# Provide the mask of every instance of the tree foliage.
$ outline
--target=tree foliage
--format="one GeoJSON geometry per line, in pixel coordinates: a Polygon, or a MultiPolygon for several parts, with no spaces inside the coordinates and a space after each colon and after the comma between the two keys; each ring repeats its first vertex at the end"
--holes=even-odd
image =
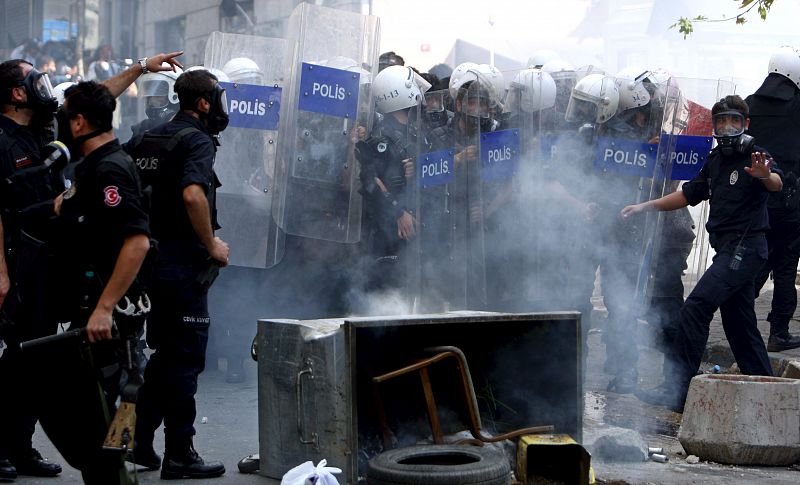
{"type": "Polygon", "coordinates": [[[755,9],[762,21],[766,19],[774,0],[732,0],[738,4],[738,13],[730,17],[723,16],[722,18],[710,18],[701,14],[692,18],[682,17],[674,24],[669,27],[672,29],[677,28],[679,32],[683,35],[685,39],[694,32],[694,23],[699,22],[728,22],[733,21],[738,25],[742,25],[746,23],[748,14],[755,9]]]}

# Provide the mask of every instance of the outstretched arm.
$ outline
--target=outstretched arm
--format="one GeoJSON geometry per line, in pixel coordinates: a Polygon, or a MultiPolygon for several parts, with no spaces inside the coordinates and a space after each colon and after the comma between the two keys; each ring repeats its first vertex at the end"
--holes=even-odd
{"type": "Polygon", "coordinates": [[[679,190],[663,197],[638,204],[626,206],[621,212],[622,218],[627,218],[637,213],[648,211],[670,211],[682,208],[688,206],[689,204],[683,191],[679,190]]]}
{"type": "MultiPolygon", "coordinates": [[[[110,91],[114,97],[120,96],[130,85],[134,83],[142,73],[142,70],[138,63],[117,75],[102,82],[110,91]]],[[[181,63],[176,60],[175,57],[182,55],[184,51],[178,51],[166,54],[162,53],[152,57],[147,58],[147,69],[152,72],[161,71],[175,71],[175,67],[183,67],[181,63]],[[167,66],[161,64],[166,62],[167,66]]]]}

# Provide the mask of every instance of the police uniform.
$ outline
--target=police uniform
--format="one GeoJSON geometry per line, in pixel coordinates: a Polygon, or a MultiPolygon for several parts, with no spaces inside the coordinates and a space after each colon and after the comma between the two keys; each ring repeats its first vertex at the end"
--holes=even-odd
{"type": "Polygon", "coordinates": [[[397,221],[405,211],[410,211],[407,200],[405,172],[402,161],[413,156],[413,147],[416,134],[410,132],[410,126],[402,124],[389,114],[383,118],[375,127],[370,137],[366,141],[357,143],[357,155],[360,165],[361,194],[364,198],[365,227],[367,236],[368,251],[373,261],[371,287],[385,285],[398,286],[400,282],[397,267],[397,258],[404,247],[404,242],[397,234],[397,221]],[[383,193],[374,179],[379,179],[388,191],[383,193]],[[387,265],[375,264],[375,261],[385,262],[387,265]]]}
{"type": "Polygon", "coordinates": [[[153,188],[150,217],[152,233],[160,246],[148,292],[152,303],[152,311],[148,319],[147,342],[155,350],[145,370],[145,383],[140,389],[137,406],[137,443],[151,446],[155,430],[164,423],[167,454],[188,452],[195,432],[193,424],[196,416],[195,396],[198,376],[204,370],[210,320],[208,311],[207,294],[197,283],[198,276],[209,265],[209,255],[192,227],[182,195],[185,188],[196,184],[202,186],[209,200],[213,229],[219,229],[216,223],[215,194],[218,183],[213,167],[216,147],[204,124],[198,119],[180,111],[172,120],[149,131],[156,135],[174,135],[188,128],[195,129],[182,137],[174,151],[178,156],[166,162],[161,159],[157,183],[153,188]]]}
{"type": "MultiPolygon", "coordinates": [[[[35,186],[12,188],[6,182],[0,190],[0,204],[4,231],[5,255],[11,287],[1,309],[14,325],[5,337],[5,347],[0,358],[0,385],[6,395],[15,395],[14,399],[0,398],[0,458],[9,457],[18,467],[18,471],[31,473],[22,461],[38,457],[38,453],[32,447],[31,439],[35,429],[36,418],[27,399],[30,395],[29,384],[39,383],[39,379],[28,373],[26,367],[21,365],[18,347],[20,341],[55,332],[55,325],[49,310],[53,308],[48,296],[52,295],[56,279],[51,273],[50,256],[45,243],[49,237],[48,219],[53,215],[53,200],[61,191],[56,178],[44,176],[36,179],[35,186]],[[23,218],[20,209],[27,209],[23,218]]],[[[52,133],[44,129],[35,129],[18,124],[6,116],[0,115],[0,181],[22,171],[42,166],[42,148],[53,139],[52,133]]],[[[54,476],[62,471],[59,465],[42,463],[51,471],[41,470],[45,474],[54,476]]]]}
{"type": "MultiPolygon", "coordinates": [[[[106,284],[110,278],[126,238],[142,234],[149,236],[148,220],[144,207],[138,176],[131,160],[122,150],[118,142],[113,140],[95,149],[75,166],[74,182],[64,196],[59,221],[61,232],[57,257],[65,262],[59,281],[66,296],[65,302],[72,328],[85,326],[106,284]]],[[[26,351],[26,362],[42,375],[48,375],[48,387],[39,391],[39,399],[47,400],[39,412],[40,423],[48,436],[71,466],[81,470],[85,484],[128,483],[121,453],[103,451],[102,446],[119,392],[120,372],[120,340],[107,340],[87,346],[77,342],[26,351]],[[99,380],[103,391],[97,389],[99,380]]]]}
{"type": "MultiPolygon", "coordinates": [[[[794,82],[781,75],[773,73],[769,75],[757,91],[746,99],[750,110],[750,122],[748,133],[756,138],[758,143],[768,149],[780,166],[785,175],[783,191],[770,194],[768,205],[770,228],[766,232],[769,249],[769,260],[756,278],[756,289],[760,292],[771,271],[774,281],[772,307],[767,319],[771,324],[770,339],[781,336],[783,343],[798,344],[788,336],[788,326],[797,306],[797,292],[795,286],[796,271],[800,257],[800,194],[797,189],[800,170],[800,91],[794,82]]],[[[796,347],[791,345],[773,350],[796,347]]]]}
{"type": "MultiPolygon", "coordinates": [[[[710,199],[710,212],[706,226],[711,244],[716,253],[711,264],[686,300],[681,310],[682,321],[675,344],[675,358],[664,363],[670,367],[665,373],[669,401],[659,403],[681,410],[691,379],[698,370],[707,342],[710,323],[717,308],[721,312],[723,328],[737,362],[743,374],[771,376],[772,371],[765,346],[758,329],[754,305],[754,278],[767,260],[767,244],[765,233],[769,228],[767,209],[768,192],[762,181],[749,175],[743,168],[751,165],[750,155],[737,152],[730,156],[723,156],[717,147],[710,154],[705,165],[696,177],[681,187],[690,206],[710,199]]],[[[774,165],[772,171],[783,175],[774,165]]],[[[757,146],[753,151],[765,151],[757,146]]]]}

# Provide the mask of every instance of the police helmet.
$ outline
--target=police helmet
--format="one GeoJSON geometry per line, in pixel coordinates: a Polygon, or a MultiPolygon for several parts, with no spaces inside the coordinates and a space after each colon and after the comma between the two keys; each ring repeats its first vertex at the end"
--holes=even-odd
{"type": "Polygon", "coordinates": [[[557,89],[556,84],[550,74],[539,69],[530,68],[521,71],[516,75],[510,84],[506,101],[507,108],[512,111],[518,109],[527,113],[531,113],[550,108],[555,107],[557,89]]]}
{"type": "Polygon", "coordinates": [[[615,77],[615,82],[619,92],[619,110],[624,111],[645,106],[650,102],[650,94],[646,88],[644,82],[652,74],[648,70],[635,66],[629,66],[619,71],[615,77]]]}
{"type": "Polygon", "coordinates": [[[779,74],[789,79],[800,88],[800,49],[792,46],[782,46],[773,53],[769,61],[768,72],[779,74]]]}
{"type": "Polygon", "coordinates": [[[238,57],[230,60],[223,66],[222,71],[227,75],[231,82],[260,85],[263,84],[263,73],[256,62],[249,58],[243,57],[238,57]]]}
{"type": "Polygon", "coordinates": [[[613,78],[600,74],[591,74],[578,81],[572,92],[565,117],[566,121],[576,121],[581,122],[588,121],[603,124],[614,116],[617,110],[619,102],[619,94],[618,89],[613,78]]]}
{"type": "Polygon", "coordinates": [[[542,49],[534,52],[532,56],[529,59],[527,64],[528,68],[536,68],[541,69],[546,63],[559,58],[558,54],[552,50],[546,49],[542,49]]]}
{"type": "Polygon", "coordinates": [[[424,92],[430,88],[430,84],[420,77],[409,67],[396,65],[387,67],[376,75],[373,85],[372,90],[375,101],[375,108],[379,113],[384,114],[416,106],[423,101],[424,92]]]}

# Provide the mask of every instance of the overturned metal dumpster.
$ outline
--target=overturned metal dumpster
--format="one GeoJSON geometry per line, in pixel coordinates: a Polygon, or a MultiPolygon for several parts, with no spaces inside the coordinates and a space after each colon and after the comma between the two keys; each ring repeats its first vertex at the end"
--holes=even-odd
{"type": "Polygon", "coordinates": [[[514,314],[458,312],[447,314],[315,320],[259,320],[256,344],[258,357],[260,474],[279,479],[286,471],[307,460],[327,459],[329,464],[344,469],[339,482],[355,485],[365,473],[368,460],[388,448],[408,446],[433,438],[430,396],[434,396],[439,434],[454,434],[467,429],[470,418],[462,391],[459,364],[432,365],[424,378],[414,372],[377,386],[372,378],[393,372],[430,355],[431,348],[458,347],[467,361],[481,420],[482,433],[497,435],[530,426],[553,426],[555,432],[569,434],[581,442],[583,401],[582,391],[580,314],[573,312],[514,314]]]}

